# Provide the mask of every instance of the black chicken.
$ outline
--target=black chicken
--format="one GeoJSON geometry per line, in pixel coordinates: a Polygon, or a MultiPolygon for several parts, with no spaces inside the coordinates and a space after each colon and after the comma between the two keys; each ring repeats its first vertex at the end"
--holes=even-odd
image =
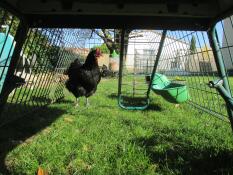
{"type": "Polygon", "coordinates": [[[88,97],[89,97],[94,94],[97,89],[97,86],[101,79],[101,73],[98,64],[98,59],[101,55],[100,49],[91,50],[87,57],[84,64],[81,64],[79,60],[75,59],[71,64],[67,71],[67,74],[69,78],[66,82],[66,88],[75,96],[77,101],[76,106],[76,108],[79,104],[78,103],[78,98],[82,96],[86,96],[86,106],[89,106],[88,97]]]}
{"type": "Polygon", "coordinates": [[[110,70],[108,69],[106,65],[103,65],[102,67],[101,76],[104,77],[111,77],[115,75],[113,75],[114,73],[110,70]]]}

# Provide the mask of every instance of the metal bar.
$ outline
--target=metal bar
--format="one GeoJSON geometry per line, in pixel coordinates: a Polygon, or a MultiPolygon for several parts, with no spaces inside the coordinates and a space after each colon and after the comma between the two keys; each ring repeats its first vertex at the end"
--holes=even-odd
{"type": "MultiPolygon", "coordinates": [[[[19,26],[18,26],[15,38],[16,44],[14,52],[10,63],[6,77],[6,81],[4,82],[2,91],[0,95],[0,111],[2,111],[3,108],[7,100],[8,96],[6,96],[5,97],[4,92],[7,88],[7,80],[8,80],[12,77],[17,64],[18,60],[20,56],[20,53],[27,36],[28,28],[27,24],[22,21],[20,21],[19,26]]],[[[1,115],[1,112],[0,113],[1,115]]]]}
{"type": "MultiPolygon", "coordinates": [[[[210,42],[211,46],[213,50],[214,57],[218,71],[220,77],[223,81],[223,86],[231,99],[232,97],[231,93],[230,88],[227,77],[227,73],[225,69],[225,65],[224,64],[223,59],[217,39],[215,26],[213,27],[212,27],[208,33],[208,35],[210,42]]],[[[230,104],[226,102],[228,116],[231,124],[232,129],[233,131],[233,109],[232,109],[230,104]]]]}
{"type": "Polygon", "coordinates": [[[229,8],[224,11],[218,16],[215,17],[214,20],[213,19],[209,25],[209,27],[210,29],[214,27],[216,24],[217,23],[225,18],[226,18],[232,15],[233,13],[233,7],[231,7],[229,8]]]}
{"type": "Polygon", "coordinates": [[[4,1],[1,0],[0,2],[0,6],[2,7],[14,15],[17,16],[20,20],[25,21],[26,20],[25,16],[14,7],[8,3],[4,1]]]}
{"type": "Polygon", "coordinates": [[[150,81],[147,92],[147,96],[149,99],[149,96],[150,92],[153,79],[156,72],[159,61],[162,51],[166,36],[167,32],[167,30],[163,30],[162,35],[160,41],[160,43],[156,57],[156,58],[152,72],[150,81]]]}
{"type": "Polygon", "coordinates": [[[118,104],[120,104],[121,86],[122,82],[123,64],[124,54],[124,50],[125,46],[124,48],[125,42],[125,29],[122,29],[121,34],[121,42],[120,53],[119,68],[119,72],[118,87],[118,104]]]}
{"type": "Polygon", "coordinates": [[[217,80],[213,81],[210,81],[209,86],[213,88],[216,88],[221,95],[224,99],[227,104],[228,105],[229,105],[232,110],[233,108],[233,98],[232,98],[230,93],[222,86],[223,82],[223,80],[217,80]]]}
{"type": "Polygon", "coordinates": [[[55,14],[57,15],[48,14],[44,15],[32,14],[27,14],[27,18],[29,22],[30,27],[52,27],[57,28],[57,27],[80,28],[121,28],[123,27],[133,29],[137,28],[144,29],[156,29],[160,30],[164,29],[175,30],[179,27],[180,30],[201,30],[203,31],[208,29],[210,20],[209,18],[201,18],[183,17],[179,17],[179,21],[183,22],[178,22],[176,17],[156,16],[134,16],[112,15],[73,15],[55,14]],[[78,23],[75,21],[79,21],[78,23]]]}
{"type": "MultiPolygon", "coordinates": [[[[223,30],[223,38],[225,38],[226,44],[227,47],[221,47],[221,48],[220,50],[222,55],[224,54],[223,51],[225,49],[227,49],[227,51],[231,59],[230,61],[232,66],[233,66],[233,59],[232,55],[233,56],[231,52],[232,43],[229,43],[228,38],[228,37],[224,28],[223,22],[221,20],[221,26],[223,30]]],[[[227,18],[231,21],[231,26],[233,26],[231,19],[231,17],[227,18]]],[[[218,43],[219,43],[219,39],[217,33],[216,34],[218,43]]],[[[231,89],[230,87],[230,92],[232,95],[233,91],[231,89]]],[[[228,79],[228,83],[229,85],[229,81],[228,79]]],[[[229,39],[230,41],[230,38],[229,39]]]]}

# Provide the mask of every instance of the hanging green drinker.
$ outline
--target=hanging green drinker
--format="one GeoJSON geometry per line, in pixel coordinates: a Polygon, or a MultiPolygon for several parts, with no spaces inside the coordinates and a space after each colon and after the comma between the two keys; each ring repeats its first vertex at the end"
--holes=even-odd
{"type": "Polygon", "coordinates": [[[157,94],[162,96],[163,98],[172,103],[181,103],[185,102],[190,99],[189,93],[186,85],[175,83],[173,83],[169,80],[168,80],[166,76],[158,73],[156,73],[153,78],[151,87],[154,93],[155,92],[157,94]]]}
{"type": "Polygon", "coordinates": [[[119,56],[114,49],[111,55],[112,58],[119,58],[119,56]]]}

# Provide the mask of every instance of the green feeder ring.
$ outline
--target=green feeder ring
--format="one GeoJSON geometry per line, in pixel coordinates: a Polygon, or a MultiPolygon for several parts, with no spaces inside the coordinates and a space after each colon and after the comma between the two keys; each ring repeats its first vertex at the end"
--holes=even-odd
{"type": "Polygon", "coordinates": [[[152,88],[153,92],[157,94],[162,96],[163,98],[172,103],[181,103],[185,102],[190,99],[190,98],[187,87],[186,85],[176,83],[172,83],[168,80],[166,76],[161,74],[156,73],[152,82],[152,88]]]}

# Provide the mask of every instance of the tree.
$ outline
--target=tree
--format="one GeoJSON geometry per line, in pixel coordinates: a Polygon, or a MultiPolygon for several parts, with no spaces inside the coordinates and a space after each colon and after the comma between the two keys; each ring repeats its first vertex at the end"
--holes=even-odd
{"type": "Polygon", "coordinates": [[[103,29],[92,29],[92,33],[94,33],[102,39],[106,45],[106,46],[108,49],[111,55],[113,52],[114,49],[118,54],[120,50],[120,41],[119,39],[115,39],[119,37],[119,32],[120,34],[119,30],[103,29]]]}
{"type": "MultiPolygon", "coordinates": [[[[110,52],[110,54],[112,54],[114,50],[119,54],[120,52],[121,36],[122,30],[120,29],[92,29],[92,33],[94,33],[102,39],[106,45],[110,52]]],[[[132,38],[139,37],[143,35],[139,34],[141,32],[139,31],[134,31],[133,33],[131,29],[127,29],[125,32],[125,46],[124,50],[127,54],[127,48],[129,39],[132,38]]]]}
{"type": "Polygon", "coordinates": [[[194,54],[196,51],[196,40],[194,36],[192,35],[190,46],[190,50],[191,54],[194,54]]]}

